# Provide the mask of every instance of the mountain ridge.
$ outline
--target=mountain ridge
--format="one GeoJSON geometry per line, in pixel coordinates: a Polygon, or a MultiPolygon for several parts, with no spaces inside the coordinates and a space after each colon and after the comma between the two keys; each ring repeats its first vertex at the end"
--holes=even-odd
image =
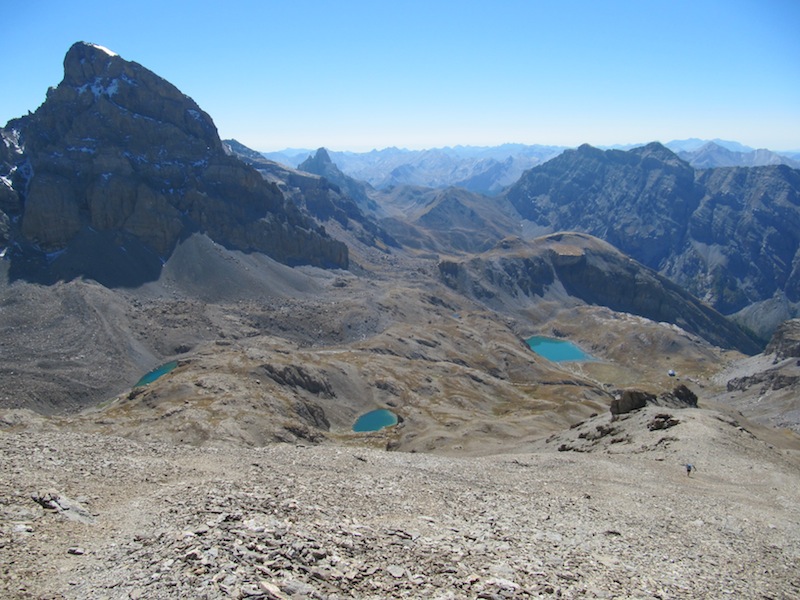
{"type": "Polygon", "coordinates": [[[800,172],[787,166],[739,167],[697,170],[661,144],[653,143],[630,151],[602,150],[586,146],[567,151],[543,165],[531,169],[504,194],[524,218],[549,231],[577,229],[600,237],[644,264],[660,272],[727,315],[742,312],[743,323],[766,338],[778,323],[770,319],[755,320],[754,307],[785,297],[790,315],[797,314],[800,240],[797,233],[800,214],[800,172]]]}
{"type": "Polygon", "coordinates": [[[116,283],[130,285],[159,277],[160,265],[180,240],[199,230],[220,242],[245,251],[263,251],[287,263],[347,266],[347,247],[329,237],[282,196],[281,192],[240,161],[227,155],[211,118],[177,88],[145,68],[97,46],[80,42],[72,46],[64,58],[64,78],[34,113],[11,121],[0,132],[3,138],[0,169],[4,184],[0,204],[3,241],[11,264],[11,276],[48,280],[87,276],[115,285],[115,271],[132,273],[138,260],[149,264],[132,281],[125,279],[116,283]],[[108,266],[93,271],[85,252],[104,256],[108,266]]]}
{"type": "MultiPolygon", "coordinates": [[[[553,158],[571,147],[554,145],[508,143],[495,146],[450,146],[420,150],[411,150],[392,147],[361,152],[327,150],[331,160],[347,175],[381,189],[403,184],[440,188],[456,186],[484,194],[496,194],[516,182],[525,170],[553,158]],[[426,157],[439,156],[447,167],[426,162],[426,157]]],[[[736,142],[717,139],[711,140],[693,138],[684,140],[673,140],[663,144],[698,169],[726,166],[762,166],[772,164],[786,164],[796,169],[800,164],[795,152],[777,152],[765,149],[754,149],[736,142]]],[[[316,151],[309,149],[284,149],[286,150],[260,153],[267,158],[295,168],[316,151]]],[[[644,142],[624,145],[596,145],[601,150],[629,150],[648,144],[644,142]]]]}

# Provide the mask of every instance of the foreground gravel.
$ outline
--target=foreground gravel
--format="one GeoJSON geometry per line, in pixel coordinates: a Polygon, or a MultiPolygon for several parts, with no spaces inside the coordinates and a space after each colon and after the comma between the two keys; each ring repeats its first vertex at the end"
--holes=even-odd
{"type": "Polygon", "coordinates": [[[651,450],[576,452],[558,452],[552,443],[531,453],[464,458],[376,451],[358,447],[273,445],[262,448],[210,448],[136,443],[117,437],[72,433],[48,427],[0,427],[0,570],[0,598],[317,598],[800,598],[800,509],[797,505],[800,477],[795,461],[746,433],[699,413],[695,420],[670,429],[670,439],[651,450]],[[697,451],[704,461],[690,478],[679,463],[687,444],[702,444],[701,437],[712,440],[697,451]]]}

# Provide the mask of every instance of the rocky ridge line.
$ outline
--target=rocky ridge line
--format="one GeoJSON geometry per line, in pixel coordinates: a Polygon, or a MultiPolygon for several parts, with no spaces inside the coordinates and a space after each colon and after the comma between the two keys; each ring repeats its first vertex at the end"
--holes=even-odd
{"type": "Polygon", "coordinates": [[[120,265],[131,271],[142,270],[141,263],[150,264],[140,278],[157,279],[161,259],[168,257],[179,240],[196,231],[204,232],[217,242],[238,250],[262,252],[285,263],[348,267],[347,246],[330,238],[253,169],[226,153],[211,118],[177,88],[137,63],[128,61],[100,47],[80,42],[72,46],[64,59],[64,80],[49,91],[46,101],[32,114],[11,121],[1,132],[4,141],[0,169],[5,185],[0,203],[6,240],[12,245],[11,259],[20,275],[34,268],[30,262],[62,279],[85,274],[102,282],[120,265]],[[104,260],[113,266],[96,266],[104,260]]]}

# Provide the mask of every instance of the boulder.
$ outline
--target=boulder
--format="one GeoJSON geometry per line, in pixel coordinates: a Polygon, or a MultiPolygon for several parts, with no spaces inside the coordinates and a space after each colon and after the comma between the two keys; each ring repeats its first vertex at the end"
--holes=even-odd
{"type": "Polygon", "coordinates": [[[795,357],[800,357],[800,319],[793,319],[784,322],[777,328],[765,350],[765,354],[774,354],[778,360],[795,357]]]}
{"type": "Polygon", "coordinates": [[[655,395],[639,390],[624,390],[619,397],[611,401],[610,411],[612,415],[625,414],[645,407],[650,402],[656,401],[655,395]]]}

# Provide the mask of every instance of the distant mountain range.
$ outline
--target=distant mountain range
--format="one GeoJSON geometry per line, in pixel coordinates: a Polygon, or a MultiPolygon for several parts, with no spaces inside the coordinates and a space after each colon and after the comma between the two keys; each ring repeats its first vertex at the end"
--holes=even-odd
{"type": "Polygon", "coordinates": [[[738,167],[747,166],[763,166],[783,164],[795,168],[800,168],[800,161],[784,155],[765,149],[758,149],[734,150],[729,147],[712,141],[705,143],[693,150],[678,151],[677,154],[696,168],[738,167]]]}
{"type": "MultiPolygon", "coordinates": [[[[410,150],[391,148],[362,153],[328,151],[330,158],[345,174],[368,183],[375,188],[384,189],[399,185],[410,185],[437,188],[456,186],[471,191],[490,194],[497,193],[517,180],[523,172],[560,154],[566,147],[537,145],[507,144],[495,147],[481,147],[461,146],[423,150],[410,150]]],[[[281,152],[264,153],[265,158],[296,167],[315,151],[290,150],[281,152]]]]}
{"type": "MultiPolygon", "coordinates": [[[[365,182],[378,189],[385,189],[399,185],[408,185],[438,188],[453,186],[484,194],[496,194],[517,181],[525,171],[557,156],[569,148],[564,146],[509,144],[491,147],[458,146],[423,150],[407,150],[394,147],[362,153],[326,151],[332,162],[347,175],[365,182]]],[[[664,145],[695,168],[705,168],[786,164],[794,168],[800,168],[800,153],[779,153],[764,149],[754,149],[732,141],[692,139],[670,141],[664,145]]],[[[282,151],[263,153],[264,157],[288,166],[297,167],[315,154],[316,150],[302,149],[287,149],[282,151]]],[[[600,149],[629,150],[646,144],[606,147],[600,149]]]]}
{"type": "Polygon", "coordinates": [[[561,231],[582,231],[601,238],[643,264],[664,275],[724,314],[734,316],[764,340],[780,322],[797,314],[800,295],[800,171],[788,164],[772,164],[778,155],[764,151],[741,152],[735,144],[687,140],[673,144],[682,149],[679,155],[657,142],[627,150],[604,150],[587,145],[564,151],[552,159],[530,169],[502,193],[488,196],[455,186],[440,188],[398,184],[382,189],[355,180],[334,166],[332,154],[320,149],[300,166],[333,181],[343,189],[353,189],[356,196],[366,195],[381,211],[373,213],[385,231],[404,246],[438,252],[485,252],[510,234],[528,238],[561,231]],[[735,162],[769,163],[757,166],[734,166],[735,162]],[[709,167],[715,157],[726,167],[709,167]],[[700,166],[692,166],[685,158],[692,157],[700,166]]]}

